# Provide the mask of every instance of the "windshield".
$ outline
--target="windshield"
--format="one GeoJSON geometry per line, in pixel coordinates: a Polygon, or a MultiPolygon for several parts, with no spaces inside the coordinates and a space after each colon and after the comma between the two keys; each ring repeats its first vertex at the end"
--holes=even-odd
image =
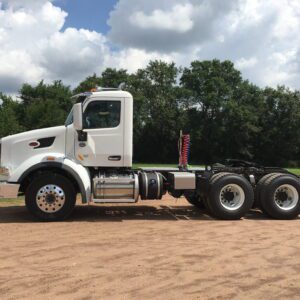
{"type": "Polygon", "coordinates": [[[66,121],[65,122],[65,126],[67,126],[73,123],[73,108],[72,108],[68,116],[67,117],[66,121]]]}

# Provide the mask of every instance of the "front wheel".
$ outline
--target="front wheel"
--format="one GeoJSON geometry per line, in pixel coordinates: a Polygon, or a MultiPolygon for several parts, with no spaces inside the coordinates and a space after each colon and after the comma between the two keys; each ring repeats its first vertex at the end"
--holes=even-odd
{"type": "Polygon", "coordinates": [[[254,193],[252,187],[248,181],[244,177],[240,175],[228,173],[221,173],[212,177],[210,184],[210,189],[207,204],[211,213],[216,217],[220,219],[229,220],[234,220],[242,218],[251,208],[253,204],[254,198],[254,193]]]}
{"type": "Polygon", "coordinates": [[[59,174],[45,173],[35,178],[28,187],[25,193],[25,201],[27,209],[36,217],[41,220],[46,221],[56,221],[66,219],[72,212],[75,206],[76,198],[76,192],[73,185],[70,180],[59,174]]]}

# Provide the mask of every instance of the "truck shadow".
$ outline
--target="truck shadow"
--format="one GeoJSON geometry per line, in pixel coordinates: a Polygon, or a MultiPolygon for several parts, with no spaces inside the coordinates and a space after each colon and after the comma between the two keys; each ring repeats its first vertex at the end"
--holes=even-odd
{"type": "MultiPolygon", "coordinates": [[[[210,221],[219,221],[208,215],[207,211],[198,209],[189,205],[183,206],[161,205],[157,206],[143,205],[96,205],[84,206],[78,205],[75,209],[72,215],[66,222],[120,222],[128,220],[146,220],[153,221],[151,220],[164,221],[189,221],[193,220],[210,221]]],[[[0,223],[28,223],[37,222],[28,212],[24,206],[9,206],[7,207],[0,207],[0,223]]],[[[271,220],[258,210],[251,210],[245,217],[244,219],[251,220],[271,220]]]]}

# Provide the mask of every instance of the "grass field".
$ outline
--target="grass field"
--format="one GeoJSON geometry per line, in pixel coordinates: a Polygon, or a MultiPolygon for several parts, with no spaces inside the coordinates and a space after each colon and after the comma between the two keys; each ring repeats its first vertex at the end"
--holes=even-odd
{"type": "Polygon", "coordinates": [[[292,173],[297,174],[295,175],[300,175],[300,168],[289,168],[288,170],[292,173]]]}
{"type": "Polygon", "coordinates": [[[16,199],[0,199],[0,206],[19,206],[24,204],[24,197],[19,197],[16,199]]]}

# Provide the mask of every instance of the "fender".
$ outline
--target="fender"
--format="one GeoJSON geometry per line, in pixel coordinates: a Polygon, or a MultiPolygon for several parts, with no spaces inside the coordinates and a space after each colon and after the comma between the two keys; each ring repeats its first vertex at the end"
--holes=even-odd
{"type": "Polygon", "coordinates": [[[10,182],[16,182],[20,183],[32,172],[37,170],[44,169],[51,167],[59,168],[65,171],[72,176],[77,183],[79,187],[82,198],[82,203],[86,203],[90,200],[91,196],[91,184],[90,175],[88,169],[77,163],[69,159],[64,158],[60,157],[56,157],[56,161],[51,161],[43,160],[33,165],[29,168],[24,171],[21,175],[16,178],[18,176],[13,176],[10,178],[10,182]]]}

